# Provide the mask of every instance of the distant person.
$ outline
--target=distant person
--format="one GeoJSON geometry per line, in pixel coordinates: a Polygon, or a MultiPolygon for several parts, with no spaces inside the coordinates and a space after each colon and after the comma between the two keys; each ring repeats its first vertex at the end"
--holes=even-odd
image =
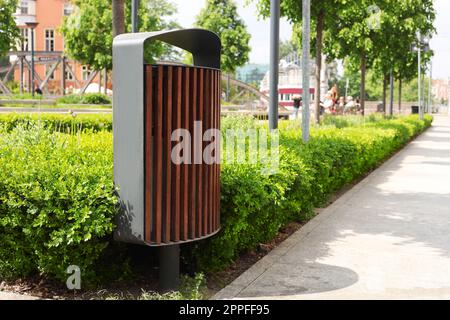
{"type": "Polygon", "coordinates": [[[297,119],[298,117],[298,113],[302,103],[302,97],[299,95],[295,95],[293,96],[294,114],[294,118],[297,119]]]}
{"type": "Polygon", "coordinates": [[[348,96],[347,98],[347,102],[344,109],[344,113],[347,113],[352,114],[356,112],[357,106],[352,96],[348,96]]]}
{"type": "Polygon", "coordinates": [[[338,106],[338,113],[340,114],[344,113],[345,107],[345,99],[342,95],[339,99],[338,106]]]}
{"type": "Polygon", "coordinates": [[[324,108],[324,112],[327,114],[331,114],[335,112],[334,107],[334,101],[331,93],[327,93],[323,102],[321,105],[324,108]]]}

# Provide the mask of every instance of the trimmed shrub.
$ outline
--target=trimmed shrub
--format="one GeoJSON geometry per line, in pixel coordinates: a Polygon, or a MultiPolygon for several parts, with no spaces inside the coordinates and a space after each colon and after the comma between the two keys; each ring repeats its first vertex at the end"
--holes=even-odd
{"type": "MultiPolygon", "coordinates": [[[[250,165],[222,165],[221,182],[222,200],[221,207],[221,230],[217,236],[199,243],[192,244],[188,256],[197,264],[197,268],[206,271],[216,271],[228,266],[242,250],[255,248],[259,244],[275,237],[280,227],[291,221],[304,221],[312,217],[313,209],[326,203],[330,195],[376,167],[415,136],[430,126],[432,118],[428,116],[421,122],[416,115],[397,119],[387,120],[374,118],[359,125],[351,125],[356,118],[335,120],[340,124],[345,123],[340,130],[333,126],[312,129],[310,142],[306,145],[301,141],[301,132],[298,124],[294,122],[280,123],[280,167],[276,174],[268,176],[261,173],[260,164],[250,165]]],[[[249,120],[240,120],[239,125],[243,127],[260,127],[257,122],[249,120]]],[[[225,119],[225,126],[229,125],[225,119]]]]}
{"type": "MultiPolygon", "coordinates": [[[[71,264],[81,266],[83,280],[93,276],[110,241],[114,226],[113,220],[117,202],[113,181],[112,133],[111,115],[80,115],[73,118],[69,115],[14,115],[0,115],[0,277],[20,277],[39,272],[66,280],[65,269],[71,264]]],[[[282,226],[292,221],[304,221],[312,217],[313,209],[324,204],[332,193],[372,170],[411,139],[431,125],[432,118],[428,116],[421,122],[416,115],[392,120],[377,119],[356,125],[350,120],[338,130],[334,124],[312,129],[310,143],[304,144],[301,140],[301,131],[297,122],[280,122],[280,155],[279,170],[269,175],[263,173],[263,164],[221,164],[221,230],[218,235],[203,241],[183,246],[183,258],[197,266],[197,270],[220,270],[230,264],[240,252],[254,248],[260,243],[273,239],[282,226]]],[[[267,130],[266,123],[247,118],[223,118],[222,128],[267,130]]],[[[109,262],[108,267],[113,268],[114,264],[109,262]]]]}
{"type": "Polygon", "coordinates": [[[94,266],[108,244],[105,237],[112,233],[114,226],[113,219],[116,212],[116,199],[113,182],[112,135],[106,132],[76,135],[52,134],[40,128],[30,126],[26,128],[20,126],[9,133],[0,132],[0,278],[27,276],[38,272],[47,274],[63,280],[67,277],[65,270],[70,265],[80,266],[84,279],[92,278],[94,274],[94,266]]]}
{"type": "Polygon", "coordinates": [[[36,114],[6,113],[4,114],[0,114],[0,125],[8,132],[13,130],[18,127],[25,129],[29,128],[33,128],[38,125],[42,128],[51,132],[71,133],[92,131],[90,132],[108,131],[112,131],[112,114],[65,114],[47,114],[49,113],[36,114]]]}
{"type": "Polygon", "coordinates": [[[57,101],[58,104],[99,104],[97,105],[106,104],[111,104],[111,99],[107,96],[103,94],[99,93],[89,93],[85,94],[81,94],[83,95],[75,94],[69,95],[58,98],[57,101]]]}
{"type": "Polygon", "coordinates": [[[84,94],[82,97],[82,103],[85,104],[111,104],[111,99],[107,96],[103,94],[97,93],[87,93],[89,94],[84,94]]]}

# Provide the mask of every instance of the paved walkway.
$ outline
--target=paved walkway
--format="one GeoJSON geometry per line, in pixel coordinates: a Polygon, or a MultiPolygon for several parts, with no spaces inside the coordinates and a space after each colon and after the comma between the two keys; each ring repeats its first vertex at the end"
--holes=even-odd
{"type": "Polygon", "coordinates": [[[16,294],[7,292],[4,292],[0,291],[0,301],[3,300],[39,300],[39,298],[31,296],[25,295],[16,294]]]}
{"type": "Polygon", "coordinates": [[[272,299],[427,299],[431,298],[450,299],[450,117],[436,117],[433,127],[365,179],[242,275],[216,295],[214,299],[245,298],[272,299]]]}

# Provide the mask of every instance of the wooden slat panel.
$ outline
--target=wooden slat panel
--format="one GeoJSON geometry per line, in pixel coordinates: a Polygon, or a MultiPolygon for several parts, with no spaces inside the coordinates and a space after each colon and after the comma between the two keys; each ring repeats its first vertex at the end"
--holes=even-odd
{"type": "Polygon", "coordinates": [[[163,241],[166,243],[170,242],[171,236],[171,197],[171,172],[172,164],[170,154],[171,156],[171,144],[172,122],[173,82],[173,66],[166,66],[165,93],[165,103],[163,107],[165,124],[165,131],[163,135],[164,153],[163,157],[164,167],[163,181],[165,188],[163,198],[165,203],[163,211],[164,215],[163,241]]]}
{"type": "MultiPolygon", "coordinates": [[[[202,158],[203,184],[203,192],[202,197],[203,201],[202,216],[202,222],[203,228],[201,232],[202,236],[206,235],[208,231],[208,205],[209,183],[209,177],[208,173],[209,169],[209,165],[206,164],[203,158],[203,151],[205,150],[206,144],[205,142],[202,142],[202,158]]],[[[205,100],[203,108],[203,131],[206,132],[209,128],[209,120],[208,122],[209,109],[211,106],[209,102],[209,98],[211,89],[210,84],[209,69],[205,69],[205,79],[204,92],[205,100]]]]}
{"type": "Polygon", "coordinates": [[[152,160],[152,127],[153,87],[153,74],[151,65],[146,67],[145,82],[146,93],[145,98],[145,242],[151,242],[152,216],[152,169],[153,165],[152,160]]]}
{"type": "MultiPolygon", "coordinates": [[[[203,150],[210,142],[203,142],[203,135],[206,130],[220,127],[220,72],[208,69],[171,66],[147,66],[145,76],[146,82],[145,137],[146,141],[145,150],[145,231],[144,236],[147,243],[154,245],[191,240],[204,237],[216,231],[220,225],[220,164],[206,164],[203,160],[203,150]],[[173,144],[171,140],[172,131],[179,128],[186,128],[191,134],[191,151],[183,150],[191,155],[191,164],[176,165],[172,162],[171,155],[173,144]],[[194,121],[202,121],[202,132],[194,132],[194,121]],[[196,140],[201,141],[201,150],[195,150],[193,146],[196,140]],[[195,165],[194,153],[201,162],[195,165]]],[[[220,137],[214,141],[216,153],[220,153],[220,137]]]]}
{"type": "MultiPolygon", "coordinates": [[[[215,74],[215,82],[216,86],[215,90],[216,96],[215,94],[214,109],[214,127],[218,129],[217,122],[217,115],[220,111],[219,108],[221,95],[220,88],[220,75],[217,71],[215,74]]],[[[217,164],[215,163],[213,167],[214,175],[214,210],[213,219],[214,217],[213,226],[213,230],[216,230],[217,220],[217,202],[218,202],[217,198],[218,194],[217,179],[217,164]]],[[[218,150],[218,144],[216,140],[216,152],[220,152],[220,150],[218,150]]]]}
{"type": "MultiPolygon", "coordinates": [[[[173,164],[172,174],[172,189],[173,211],[173,241],[177,242],[182,238],[180,230],[180,223],[181,219],[180,217],[181,195],[181,166],[173,164]]],[[[172,117],[172,121],[173,131],[182,127],[181,123],[182,111],[181,113],[182,99],[182,71],[181,67],[176,67],[174,71],[174,97],[175,99],[172,117]]],[[[169,158],[171,154],[170,151],[169,158]]]]}
{"type": "MultiPolygon", "coordinates": [[[[211,188],[210,212],[210,216],[208,229],[208,233],[212,233],[214,229],[213,227],[215,219],[215,166],[214,162],[211,166],[211,174],[210,178],[211,188]]],[[[211,128],[215,128],[215,119],[216,99],[216,91],[217,87],[216,80],[216,71],[212,71],[212,86],[211,109],[211,128]]]]}
{"type": "MultiPolygon", "coordinates": [[[[197,238],[202,236],[203,219],[203,164],[196,164],[197,170],[198,170],[197,175],[198,178],[197,211],[198,226],[196,234],[197,238]]],[[[199,69],[199,82],[198,95],[199,99],[198,108],[198,120],[202,121],[202,126],[204,126],[203,122],[204,110],[204,75],[205,69],[199,69]]],[[[202,137],[196,137],[194,141],[203,141],[202,137]]],[[[196,149],[195,153],[199,152],[196,149]]],[[[200,133],[203,135],[203,132],[200,133]]],[[[203,146],[201,149],[203,150],[203,146]]]]}
{"type": "Polygon", "coordinates": [[[157,97],[157,104],[155,110],[155,148],[154,157],[155,165],[154,184],[155,192],[154,196],[155,202],[154,210],[155,228],[155,238],[154,240],[156,244],[161,244],[162,210],[162,196],[163,192],[162,187],[162,172],[163,168],[162,157],[162,140],[163,118],[163,66],[158,66],[157,69],[158,74],[156,91],[157,97]]]}
{"type": "MultiPolygon", "coordinates": [[[[194,161],[193,156],[191,159],[192,164],[190,166],[190,176],[189,176],[191,188],[190,191],[191,196],[190,199],[190,237],[195,239],[196,235],[197,222],[196,219],[196,203],[197,183],[197,179],[196,166],[193,161],[194,161]]],[[[196,138],[194,134],[194,123],[197,119],[197,95],[198,97],[197,88],[197,71],[198,71],[195,67],[192,71],[191,86],[190,85],[191,93],[191,103],[190,107],[191,111],[190,131],[192,136],[190,141],[195,141],[196,138]]]]}
{"type": "MultiPolygon", "coordinates": [[[[215,194],[216,190],[215,177],[215,162],[211,166],[211,189],[212,187],[211,194],[210,223],[208,232],[212,233],[214,229],[215,217],[216,213],[215,206],[215,194]]],[[[215,123],[216,110],[217,88],[217,75],[216,71],[213,71],[212,78],[212,82],[213,84],[211,104],[212,104],[211,111],[211,122],[212,128],[216,128],[215,123]]]]}
{"type": "MultiPolygon", "coordinates": [[[[187,241],[188,237],[189,218],[190,200],[190,194],[189,190],[190,186],[189,181],[189,164],[182,164],[182,191],[183,231],[183,235],[182,239],[187,241]]],[[[184,101],[182,114],[183,116],[183,128],[188,129],[189,131],[190,115],[190,80],[191,68],[184,68],[183,85],[183,90],[184,94],[183,97],[184,101]]]]}
{"type": "MultiPolygon", "coordinates": [[[[219,161],[215,166],[216,175],[215,180],[216,178],[216,213],[215,217],[216,217],[215,225],[214,229],[217,230],[220,226],[220,152],[221,148],[220,143],[220,138],[217,142],[218,146],[217,146],[219,161]]],[[[217,97],[216,112],[216,128],[220,128],[221,103],[221,74],[218,70],[217,81],[218,87],[217,91],[218,95],[217,97]]]]}

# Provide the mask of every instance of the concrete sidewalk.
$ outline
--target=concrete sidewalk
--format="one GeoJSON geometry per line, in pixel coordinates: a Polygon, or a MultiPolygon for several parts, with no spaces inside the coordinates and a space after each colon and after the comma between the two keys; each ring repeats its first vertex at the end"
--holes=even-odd
{"type": "Polygon", "coordinates": [[[27,295],[23,295],[6,292],[0,291],[0,301],[5,300],[40,300],[40,298],[27,295]]]}
{"type": "Polygon", "coordinates": [[[436,117],[433,127],[344,195],[305,226],[216,295],[215,299],[245,298],[268,299],[450,299],[450,117],[436,117]]]}

